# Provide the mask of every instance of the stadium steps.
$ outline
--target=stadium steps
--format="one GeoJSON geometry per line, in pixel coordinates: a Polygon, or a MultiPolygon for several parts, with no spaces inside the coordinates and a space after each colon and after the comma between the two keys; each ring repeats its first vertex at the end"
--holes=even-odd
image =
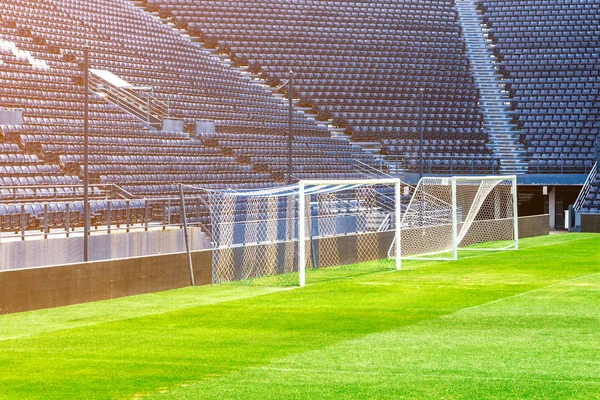
{"type": "MultiPolygon", "coordinates": [[[[190,35],[187,30],[177,27],[170,17],[166,17],[160,16],[159,12],[150,10],[144,0],[132,0],[131,4],[156,18],[179,34],[188,39],[193,43],[221,61],[221,62],[238,71],[258,85],[286,104],[288,104],[287,94],[279,92],[278,87],[271,86],[262,75],[253,72],[245,65],[237,65],[229,54],[221,53],[216,49],[209,46],[199,37],[190,35]]],[[[322,120],[318,119],[318,113],[311,107],[303,107],[298,105],[300,99],[294,97],[293,102],[294,111],[303,113],[305,117],[313,120],[318,124],[326,127],[332,137],[342,137],[347,138],[354,144],[359,144],[366,153],[378,156],[381,152],[380,141],[373,142],[355,141],[347,132],[346,128],[338,127],[333,124],[332,119],[326,120],[322,120]]]]}
{"type": "Polygon", "coordinates": [[[526,150],[519,140],[519,129],[514,123],[510,106],[510,97],[499,69],[500,64],[493,52],[493,45],[488,36],[489,29],[484,24],[482,11],[477,8],[476,0],[457,0],[456,5],[462,30],[462,35],[466,43],[466,53],[469,58],[471,70],[480,95],[480,108],[484,117],[484,126],[490,139],[489,147],[500,160],[501,169],[502,173],[526,173],[528,168],[526,150]]]}

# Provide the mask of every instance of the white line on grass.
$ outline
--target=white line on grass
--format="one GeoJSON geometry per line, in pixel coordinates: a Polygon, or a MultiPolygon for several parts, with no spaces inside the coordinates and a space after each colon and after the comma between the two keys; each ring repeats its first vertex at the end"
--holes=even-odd
{"type": "Polygon", "coordinates": [[[266,367],[249,367],[248,370],[270,370],[280,372],[289,372],[298,373],[302,372],[320,374],[342,374],[348,376],[352,374],[379,376],[403,376],[428,379],[426,380],[431,380],[443,378],[448,379],[467,379],[497,381],[528,381],[554,383],[600,384],[599,380],[588,380],[576,379],[572,380],[566,379],[523,378],[516,377],[477,376],[464,374],[460,375],[456,374],[452,375],[448,374],[419,374],[399,372],[373,371],[344,370],[322,369],[288,368],[266,367]]]}

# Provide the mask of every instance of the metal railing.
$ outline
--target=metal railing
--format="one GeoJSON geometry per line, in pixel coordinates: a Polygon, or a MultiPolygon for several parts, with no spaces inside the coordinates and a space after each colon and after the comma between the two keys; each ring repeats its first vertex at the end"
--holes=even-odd
{"type": "MultiPolygon", "coordinates": [[[[142,230],[176,228],[183,228],[182,197],[176,196],[141,198],[124,198],[125,191],[114,185],[111,190],[97,191],[95,196],[90,196],[90,218],[91,234],[122,232],[129,232],[133,230],[142,230]]],[[[0,241],[17,239],[24,240],[29,238],[68,237],[74,234],[83,235],[84,217],[84,207],[82,198],[73,198],[68,200],[63,198],[57,201],[46,199],[42,202],[33,200],[26,201],[0,203],[0,241]]],[[[187,226],[198,227],[210,237],[209,210],[201,194],[195,195],[185,194],[184,201],[187,226]]],[[[77,194],[83,188],[78,187],[77,194]]]]}
{"type": "MultiPolygon", "coordinates": [[[[36,203],[37,202],[59,202],[83,200],[83,185],[57,185],[53,186],[35,185],[33,186],[2,186],[0,189],[0,204],[8,204],[20,202],[36,203]]],[[[107,185],[89,185],[90,199],[127,198],[133,196],[118,186],[113,184],[107,185]]]]}
{"type": "Polygon", "coordinates": [[[575,165],[568,162],[572,160],[551,159],[540,157],[529,157],[528,160],[538,160],[537,167],[530,166],[528,170],[528,174],[589,174],[594,167],[596,161],[588,160],[581,160],[583,161],[581,165],[575,165]],[[555,161],[555,165],[540,166],[539,160],[550,161],[555,161]]]}
{"type": "Polygon", "coordinates": [[[580,211],[583,206],[585,200],[590,190],[592,182],[594,181],[596,176],[598,173],[598,163],[595,163],[584,184],[573,206],[574,211],[580,211]]]}
{"type": "MultiPolygon", "coordinates": [[[[423,172],[429,174],[433,173],[442,174],[490,174],[500,173],[500,164],[498,158],[486,157],[475,157],[453,156],[444,157],[434,156],[432,157],[427,157],[423,159],[423,172]]],[[[419,158],[414,156],[379,155],[379,164],[381,169],[391,175],[395,175],[407,173],[419,172],[419,158]]]]}
{"type": "Polygon", "coordinates": [[[114,85],[94,74],[89,75],[90,90],[97,93],[107,100],[121,108],[151,126],[161,125],[164,119],[170,118],[170,97],[166,102],[154,96],[152,87],[140,86],[122,87],[118,87],[114,85]]]}
{"type": "MultiPolygon", "coordinates": [[[[495,157],[491,157],[437,156],[432,156],[423,158],[423,167],[424,173],[453,174],[500,174],[502,171],[499,159],[495,157]]],[[[552,165],[540,166],[539,161],[549,159],[540,157],[529,157],[528,160],[538,160],[538,167],[529,167],[528,174],[586,174],[591,172],[594,167],[594,161],[588,160],[584,160],[580,165],[575,165],[568,160],[552,159],[556,162],[552,165]]],[[[391,175],[396,175],[411,172],[418,172],[419,168],[419,160],[418,156],[385,155],[375,155],[381,170],[386,172],[391,175]]],[[[502,168],[510,167],[512,165],[504,163],[502,168]]],[[[515,161],[512,167],[517,167],[517,162],[515,161]]]]}
{"type": "Polygon", "coordinates": [[[367,164],[362,161],[355,159],[352,160],[354,170],[368,177],[375,178],[394,178],[386,172],[381,162],[377,164],[378,169],[372,165],[367,164]]]}

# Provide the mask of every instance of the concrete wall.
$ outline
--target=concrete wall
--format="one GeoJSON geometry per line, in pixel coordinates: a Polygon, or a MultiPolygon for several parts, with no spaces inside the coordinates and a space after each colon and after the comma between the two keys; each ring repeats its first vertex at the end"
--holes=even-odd
{"type": "MultiPolygon", "coordinates": [[[[134,231],[127,233],[123,231],[114,231],[110,234],[100,233],[91,235],[89,239],[90,260],[94,261],[185,252],[183,229],[168,229],[164,230],[134,231]]],[[[83,262],[83,236],[73,236],[68,238],[64,237],[50,237],[49,239],[15,240],[0,242],[0,271],[5,270],[29,268],[43,266],[60,265],[83,262]]],[[[200,228],[189,228],[191,250],[202,250],[211,248],[211,244],[200,228]]]]}
{"type": "Polygon", "coordinates": [[[547,235],[549,234],[549,226],[550,216],[551,215],[547,214],[533,216],[519,217],[518,221],[519,225],[519,238],[524,238],[540,236],[547,235]]]}
{"type": "Polygon", "coordinates": [[[22,110],[10,110],[2,109],[0,112],[0,125],[11,125],[18,126],[22,125],[22,110]]]}
{"type": "MultiPolygon", "coordinates": [[[[46,267],[8,270],[0,272],[0,314],[18,312],[115,298],[185,287],[191,285],[186,253],[178,253],[82,263],[46,267]]],[[[361,235],[360,239],[353,235],[347,235],[334,238],[316,239],[314,245],[318,266],[322,268],[337,265],[351,264],[366,260],[385,258],[393,237],[392,232],[361,235]],[[329,249],[326,257],[319,257],[322,247],[329,249]],[[375,246],[364,246],[359,244],[366,241],[370,243],[375,242],[375,246]]],[[[212,250],[192,252],[192,259],[196,285],[206,285],[212,283],[212,250]]],[[[243,258],[243,253],[252,246],[236,248],[234,257],[243,258]]],[[[283,242],[277,246],[286,246],[283,242]]]]}
{"type": "MultiPolygon", "coordinates": [[[[190,285],[190,277],[186,253],[173,254],[84,263],[60,266],[6,271],[0,272],[0,314],[25,311],[121,297],[184,287],[190,285]]],[[[196,285],[211,284],[211,250],[192,253],[196,285]]]]}
{"type": "Polygon", "coordinates": [[[581,221],[580,230],[582,232],[587,232],[600,233],[600,214],[581,214],[580,219],[581,217],[581,221]]]}
{"type": "Polygon", "coordinates": [[[197,137],[203,134],[210,133],[215,133],[216,131],[215,125],[214,121],[197,121],[195,127],[194,135],[197,137]]]}
{"type": "Polygon", "coordinates": [[[166,119],[162,121],[162,130],[164,131],[179,132],[183,132],[184,130],[184,124],[183,120],[178,120],[166,119]]]}

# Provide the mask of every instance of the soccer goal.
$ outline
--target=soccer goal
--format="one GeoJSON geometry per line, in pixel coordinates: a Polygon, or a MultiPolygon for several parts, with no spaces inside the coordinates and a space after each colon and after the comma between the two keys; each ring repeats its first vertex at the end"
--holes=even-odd
{"type": "MultiPolygon", "coordinates": [[[[457,260],[459,250],[501,250],[518,249],[518,230],[516,176],[474,176],[445,178],[427,177],[421,179],[414,190],[401,222],[402,234],[401,259],[457,260]]],[[[396,257],[398,247],[390,246],[389,257],[396,257]]]]}
{"type": "Polygon", "coordinates": [[[212,262],[213,283],[238,282],[272,285],[304,285],[306,281],[305,270],[355,264],[370,261],[374,268],[400,268],[400,258],[388,260],[388,250],[391,244],[400,247],[401,185],[398,179],[370,179],[364,180],[318,180],[301,181],[295,185],[260,190],[238,191],[208,191],[213,249],[212,262]]]}

